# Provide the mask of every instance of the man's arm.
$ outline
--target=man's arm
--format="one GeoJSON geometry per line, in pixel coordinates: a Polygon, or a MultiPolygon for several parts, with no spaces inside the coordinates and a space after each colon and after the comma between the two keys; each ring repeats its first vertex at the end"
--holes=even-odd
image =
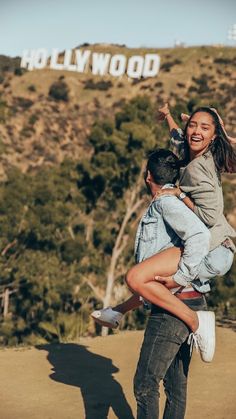
{"type": "Polygon", "coordinates": [[[173,280],[178,284],[182,286],[186,286],[194,280],[198,274],[202,259],[208,254],[209,250],[211,236],[209,231],[205,225],[201,221],[189,208],[176,197],[168,196],[163,196],[155,202],[157,211],[162,215],[164,220],[175,232],[183,241],[184,250],[180,260],[177,272],[173,276],[173,280]]]}

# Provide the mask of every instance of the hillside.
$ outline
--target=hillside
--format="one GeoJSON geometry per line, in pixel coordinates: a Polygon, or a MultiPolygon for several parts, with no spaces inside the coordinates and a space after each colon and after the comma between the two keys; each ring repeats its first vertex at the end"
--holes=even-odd
{"type": "MultiPolygon", "coordinates": [[[[190,112],[200,104],[215,106],[223,116],[229,134],[235,135],[235,99],[236,59],[235,48],[209,47],[157,50],[161,57],[161,70],[156,78],[138,79],[92,76],[90,70],[85,75],[77,72],[51,70],[47,68],[35,71],[26,71],[19,67],[19,58],[11,59],[0,56],[0,195],[1,199],[0,222],[0,266],[1,270],[0,287],[1,310],[0,327],[0,345],[31,344],[66,341],[83,336],[94,336],[102,332],[91,320],[89,313],[95,309],[122,301],[129,295],[123,276],[134,262],[133,255],[134,237],[138,221],[149,199],[145,194],[142,167],[145,157],[158,145],[164,147],[169,137],[167,125],[157,122],[157,108],[168,99],[176,119],[183,112],[190,112]]],[[[212,282],[212,290],[208,300],[210,308],[216,310],[218,317],[235,319],[236,262],[230,271],[222,278],[212,282]]],[[[225,215],[236,228],[235,190],[236,174],[223,176],[225,215]]],[[[142,329],[145,324],[145,316],[141,308],[127,315],[122,325],[123,329],[142,329]]],[[[125,47],[98,45],[91,47],[93,51],[141,55],[155,50],[129,50],[125,47]]]]}
{"type": "Polygon", "coordinates": [[[26,71],[19,68],[19,58],[13,59],[4,56],[0,56],[0,174],[0,178],[4,180],[6,176],[6,170],[11,165],[18,166],[22,172],[33,171],[43,165],[52,165],[60,163],[67,157],[77,159],[90,150],[86,141],[91,126],[96,119],[113,117],[123,103],[138,95],[148,95],[157,107],[168,99],[173,107],[177,104],[185,108],[191,109],[196,103],[215,105],[223,115],[228,132],[235,135],[236,109],[235,95],[236,65],[236,49],[223,47],[202,47],[163,49],[130,49],[120,46],[96,45],[85,47],[91,51],[108,52],[112,54],[141,55],[148,53],[158,53],[161,58],[161,68],[157,77],[145,79],[130,79],[125,75],[119,78],[108,76],[94,76],[90,73],[85,74],[73,72],[46,69],[30,71],[26,71]],[[59,82],[64,84],[64,89],[68,89],[64,100],[57,100],[48,94],[52,83],[59,82]]]}

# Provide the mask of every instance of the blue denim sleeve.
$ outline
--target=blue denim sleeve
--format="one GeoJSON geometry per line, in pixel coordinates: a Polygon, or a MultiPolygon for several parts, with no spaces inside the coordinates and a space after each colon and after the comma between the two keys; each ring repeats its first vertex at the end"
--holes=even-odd
{"type": "Polygon", "coordinates": [[[208,254],[210,243],[210,232],[200,219],[182,202],[177,198],[173,196],[164,195],[155,201],[156,209],[161,213],[164,220],[175,232],[183,241],[184,250],[179,263],[178,269],[173,278],[179,285],[186,286],[197,277],[200,267],[202,259],[208,254]]]}

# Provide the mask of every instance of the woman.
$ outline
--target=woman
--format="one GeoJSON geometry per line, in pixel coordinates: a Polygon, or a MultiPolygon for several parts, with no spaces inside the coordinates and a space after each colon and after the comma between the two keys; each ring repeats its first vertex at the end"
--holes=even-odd
{"type": "MultiPolygon", "coordinates": [[[[209,108],[199,108],[190,116],[183,134],[173,119],[167,106],[162,109],[162,113],[167,121],[173,135],[172,142],[177,150],[181,150],[186,166],[182,172],[179,184],[180,188],[167,192],[176,194],[186,205],[190,207],[209,228],[211,232],[210,259],[215,265],[214,273],[223,274],[231,267],[233,257],[228,258],[229,263],[226,268],[224,260],[218,256],[222,253],[222,246],[232,253],[235,249],[230,237],[235,237],[235,232],[226,220],[223,214],[223,197],[220,176],[221,172],[234,172],[236,165],[236,155],[221,124],[217,113],[209,108]],[[188,193],[191,197],[182,193],[188,193]]],[[[120,321],[123,314],[141,304],[138,295],[154,304],[167,310],[185,322],[194,333],[198,332],[199,324],[199,318],[196,312],[188,307],[174,295],[167,290],[185,285],[181,282],[181,278],[176,278],[175,274],[178,269],[181,255],[179,249],[172,247],[157,254],[131,268],[127,274],[126,280],[129,287],[136,295],[117,307],[105,309],[92,313],[93,318],[101,324],[113,326],[120,321]]],[[[205,287],[204,293],[210,289],[206,280],[205,287]]]]}

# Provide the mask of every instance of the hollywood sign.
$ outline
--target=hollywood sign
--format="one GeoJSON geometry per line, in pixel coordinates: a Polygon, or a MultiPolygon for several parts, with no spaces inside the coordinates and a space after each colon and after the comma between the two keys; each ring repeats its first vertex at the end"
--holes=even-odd
{"type": "Polygon", "coordinates": [[[116,54],[92,52],[89,50],[83,50],[77,49],[73,50],[69,49],[64,52],[63,62],[61,62],[61,55],[57,49],[53,49],[51,55],[49,55],[47,50],[41,47],[40,49],[28,50],[23,51],[21,62],[21,67],[26,68],[29,70],[42,69],[47,67],[56,70],[62,70],[73,71],[81,73],[86,73],[90,68],[93,75],[104,75],[109,74],[115,77],[120,77],[126,73],[128,77],[132,78],[151,77],[155,77],[158,73],[160,66],[160,56],[156,54],[134,55],[128,58],[123,54],[116,54]]]}

